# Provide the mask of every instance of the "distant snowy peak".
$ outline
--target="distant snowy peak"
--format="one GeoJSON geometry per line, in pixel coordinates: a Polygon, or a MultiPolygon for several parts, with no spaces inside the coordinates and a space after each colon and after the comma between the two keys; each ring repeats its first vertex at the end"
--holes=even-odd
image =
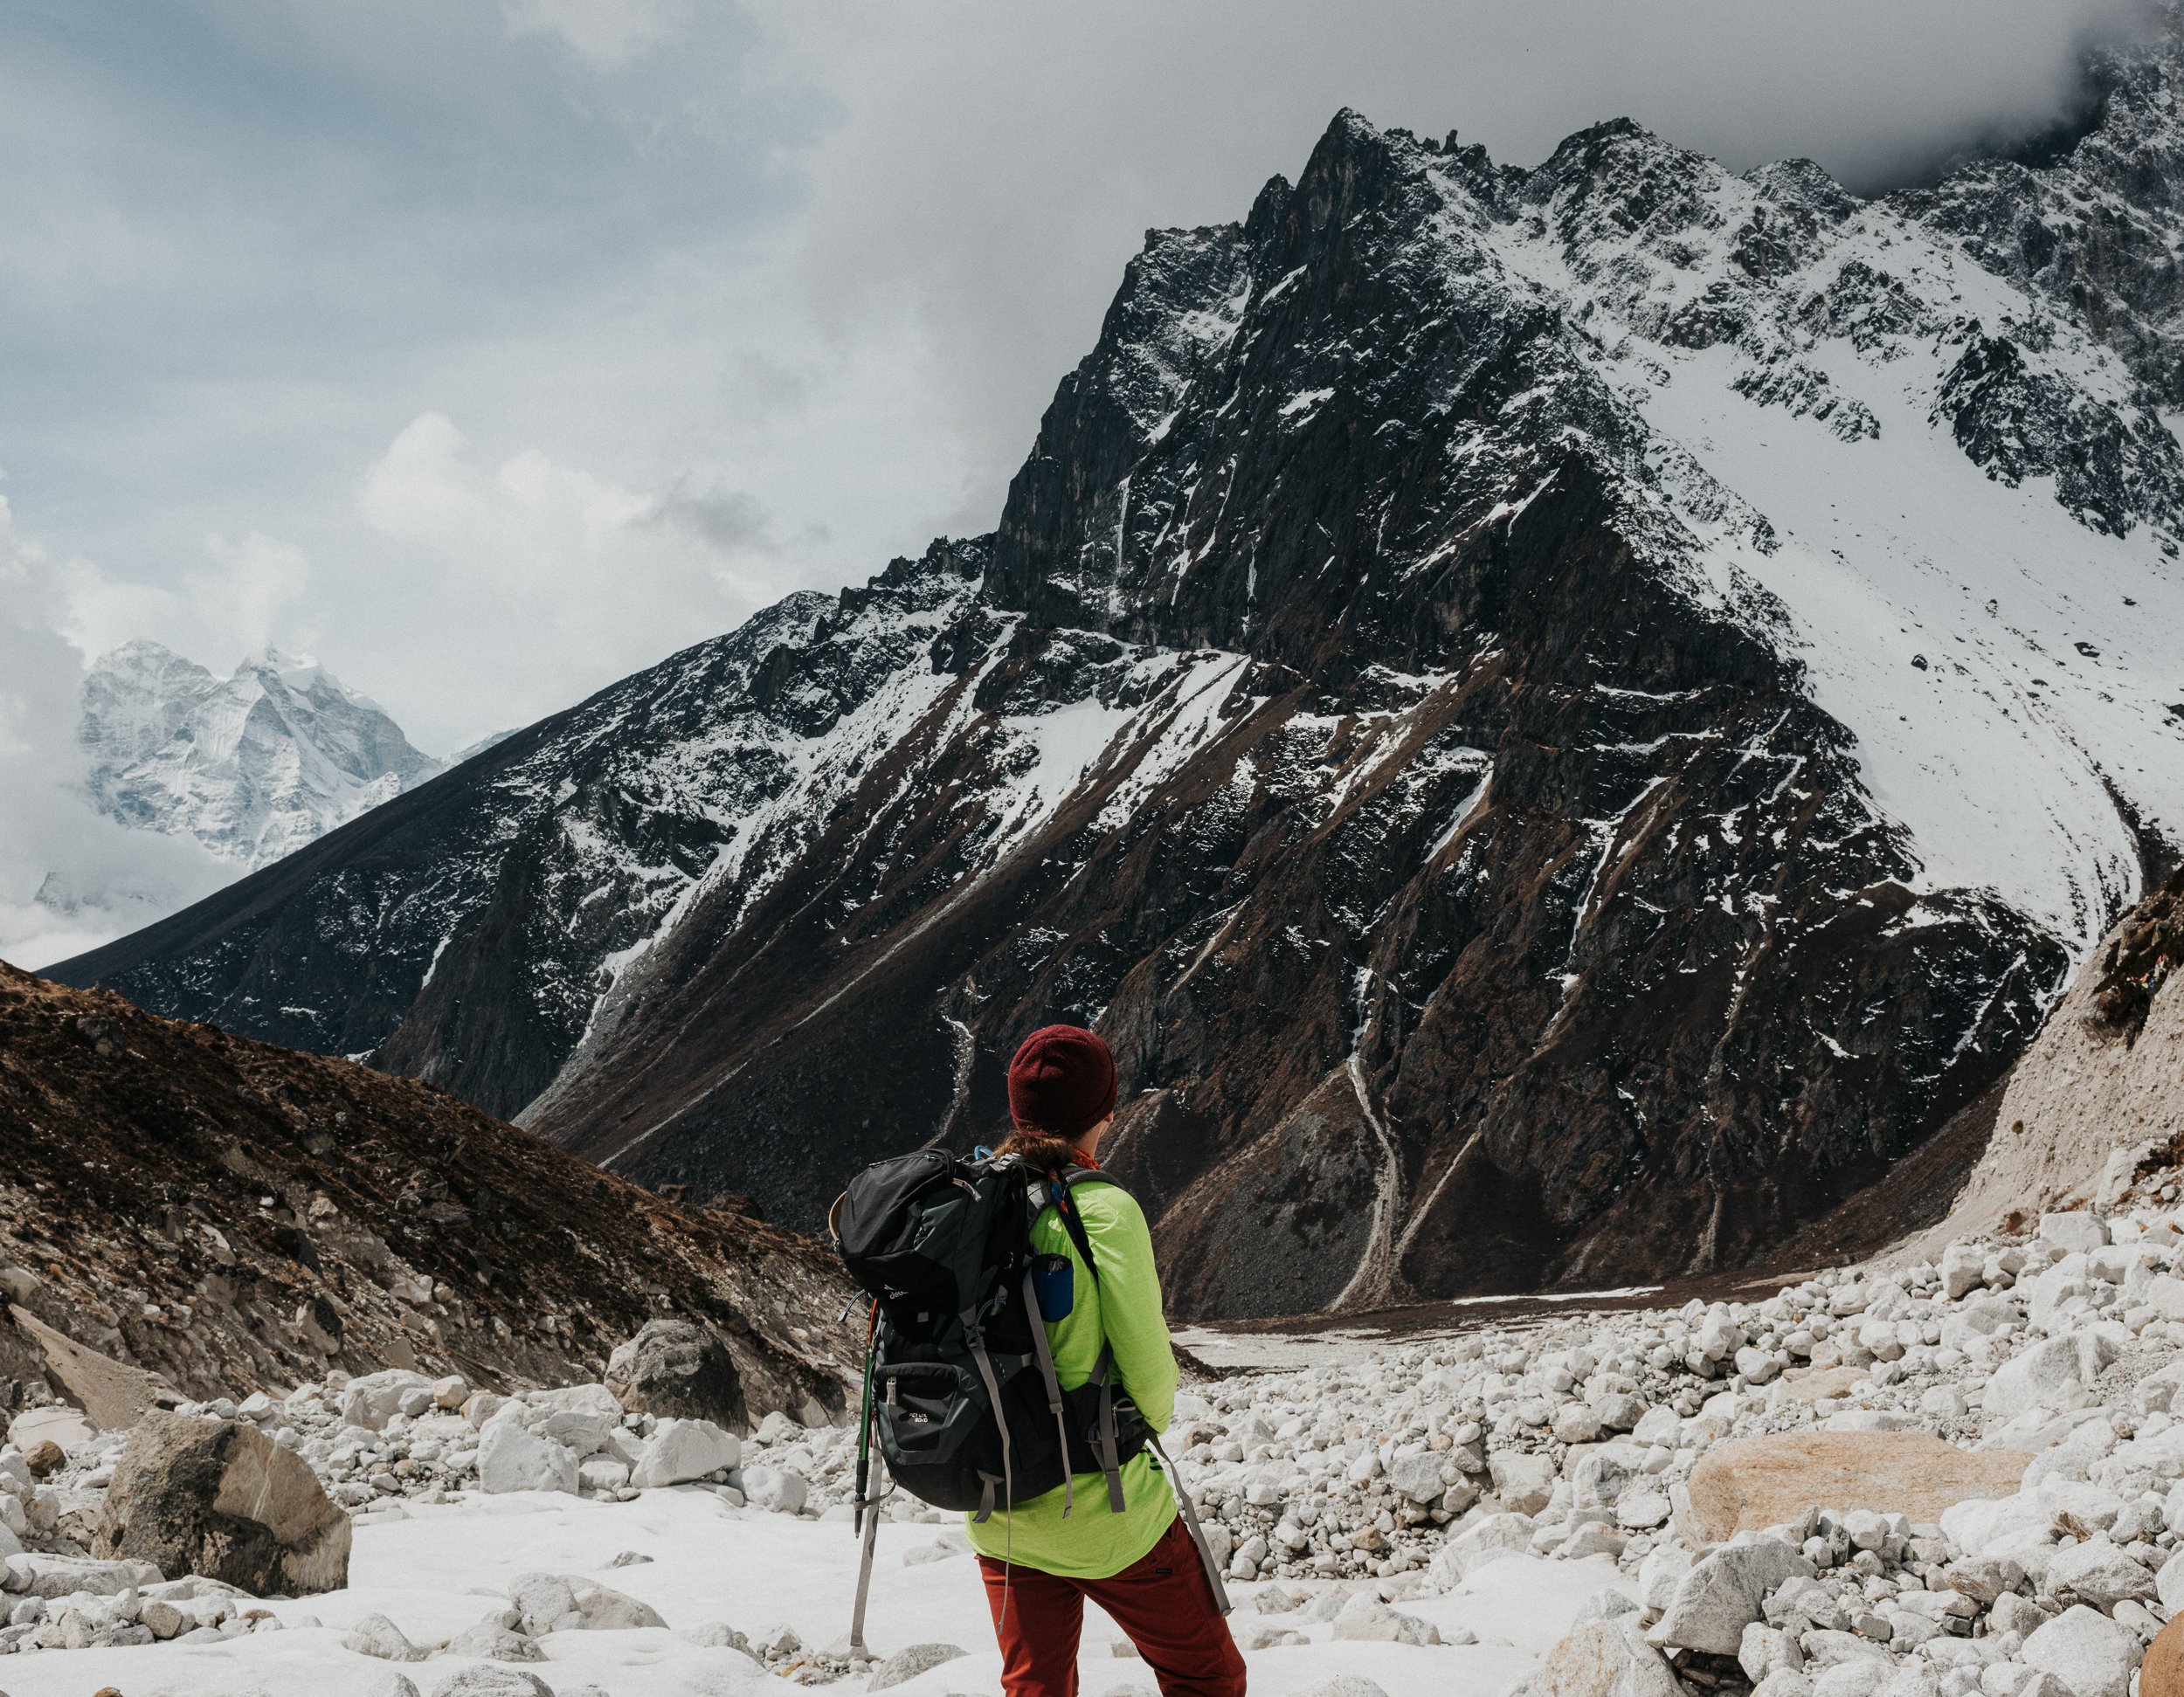
{"type": "Polygon", "coordinates": [[[442,770],[441,762],[417,750],[377,702],[348,688],[317,663],[267,650],[242,662],[225,679],[156,642],[139,639],[98,659],[86,679],[79,735],[89,762],[86,783],[100,809],[127,825],[193,838],[214,855],[253,869],[275,860],[442,770]]]}

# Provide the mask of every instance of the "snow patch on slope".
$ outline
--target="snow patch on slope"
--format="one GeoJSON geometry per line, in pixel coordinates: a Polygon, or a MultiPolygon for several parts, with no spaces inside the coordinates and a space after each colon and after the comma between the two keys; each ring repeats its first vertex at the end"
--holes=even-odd
{"type": "Polygon", "coordinates": [[[2120,536],[2064,504],[2054,476],[2012,477],[2005,451],[1985,470],[1952,435],[1952,375],[1981,336],[2003,335],[2032,376],[2125,420],[2146,398],[2113,354],[1887,202],[1859,207],[1832,224],[1834,185],[1787,166],[1733,178],[1712,162],[1638,135],[1621,143],[1650,175],[1683,179],[1649,225],[1603,217],[1589,177],[1557,187],[1540,217],[1491,219],[1444,178],[1452,212],[1534,296],[1586,328],[1567,342],[1648,427],[1647,479],[1701,546],[1683,565],[1695,602],[1735,614],[1802,666],[1814,700],[1854,735],[1863,779],[1877,810],[1906,831],[1926,890],[1990,890],[2084,955],[2139,887],[2139,845],[2117,798],[2173,844],[2184,843],[2184,576],[2160,524],[2132,521],[2120,536]],[[1755,231],[1787,230],[1814,206],[1800,266],[1755,278],[1737,246],[1755,231]]]}

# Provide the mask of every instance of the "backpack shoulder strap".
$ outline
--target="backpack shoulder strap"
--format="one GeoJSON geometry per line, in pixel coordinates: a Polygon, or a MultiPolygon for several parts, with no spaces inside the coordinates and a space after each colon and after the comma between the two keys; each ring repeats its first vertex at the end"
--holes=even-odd
{"type": "Polygon", "coordinates": [[[1107,1184],[1127,1195],[1130,1194],[1126,1187],[1102,1169],[1072,1166],[1054,1176],[1065,1187],[1073,1188],[1082,1183],[1093,1183],[1107,1184]]]}
{"type": "Polygon", "coordinates": [[[1098,1263],[1071,1191],[1079,1184],[1089,1181],[1109,1184],[1127,1196],[1129,1191],[1101,1170],[1074,1166],[1048,1176],[1042,1192],[1047,1204],[1054,1207],[1071,1240],[1091,1273],[1095,1287],[1101,1282],[1098,1263]]]}

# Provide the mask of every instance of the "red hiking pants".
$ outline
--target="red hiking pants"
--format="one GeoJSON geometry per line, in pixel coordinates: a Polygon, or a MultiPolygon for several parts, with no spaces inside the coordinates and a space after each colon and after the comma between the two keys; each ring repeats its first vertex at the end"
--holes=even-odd
{"type": "Polygon", "coordinates": [[[1083,1601],[1089,1597],[1120,1625],[1155,1673],[1164,1697],[1244,1697],[1247,1671],[1224,1620],[1216,1610],[1195,1548],[1179,1516],[1150,1552],[1130,1566],[1105,1579],[1072,1579],[980,1556],[980,1565],[1003,1658],[1002,1685],[1007,1697],[1075,1697],[1083,1601]]]}

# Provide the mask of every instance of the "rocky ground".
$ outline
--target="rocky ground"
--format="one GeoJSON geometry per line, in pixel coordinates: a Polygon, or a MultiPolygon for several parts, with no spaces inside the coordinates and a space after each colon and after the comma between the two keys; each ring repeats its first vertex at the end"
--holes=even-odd
{"type": "MultiPolygon", "coordinates": [[[[1185,1390],[1171,1445],[1241,1599],[1234,1625],[1260,1688],[1290,1689],[1306,1672],[1406,1688],[1573,1697],[1611,1679],[1654,1697],[1759,1691],[1780,1697],[2126,1697],[2141,1654],[2184,1596],[2184,1423],[2168,1407],[2184,1376],[2184,1229],[2160,1172],[2139,1206],[2049,1214],[2018,1238],[1959,1239],[1932,1260],[1818,1272],[1755,1302],[1576,1313],[1398,1342],[1328,1342],[1307,1368],[1240,1373],[1185,1390]],[[1536,1602],[1522,1634],[1486,1602],[1515,1588],[1536,1602]]],[[[450,1625],[452,1599],[370,1609],[353,1584],[322,1597],[273,1598],[94,1554],[107,1492],[126,1488],[132,1437],[56,1429],[56,1447],[0,1451],[0,1516],[21,1546],[0,1581],[16,1598],[0,1650],[167,1655],[285,1631],[333,1670],[430,1660],[410,1689],[536,1693],[555,1673],[531,1661],[668,1653],[714,1672],[713,1684],[592,1682],[600,1691],[739,1690],[750,1680],[902,1682],[907,1691],[990,1689],[974,1610],[927,1667],[882,1669],[844,1644],[853,1548],[845,1525],[825,1543],[833,1577],[775,1613],[778,1588],[714,1596],[710,1618],[677,1618],[647,1601],[642,1552],[598,1557],[589,1575],[521,1567],[527,1515],[558,1501],[587,1526],[655,1527],[667,1510],[728,1519],[743,1550],[803,1549],[794,1526],[847,1520],[854,1433],[773,1413],[750,1432],[663,1409],[671,1397],[621,1353],[605,1383],[504,1395],[398,1370],[314,1381],[285,1396],[184,1404],[173,1417],[244,1424],[301,1460],[345,1513],[360,1550],[439,1525],[491,1544],[502,1579],[450,1625]]],[[[953,1520],[898,1497],[882,1510],[894,1554],[878,1583],[966,1553],[953,1520]]],[[[76,1690],[17,1679],[46,1656],[9,1666],[9,1690],[76,1690]]]]}

